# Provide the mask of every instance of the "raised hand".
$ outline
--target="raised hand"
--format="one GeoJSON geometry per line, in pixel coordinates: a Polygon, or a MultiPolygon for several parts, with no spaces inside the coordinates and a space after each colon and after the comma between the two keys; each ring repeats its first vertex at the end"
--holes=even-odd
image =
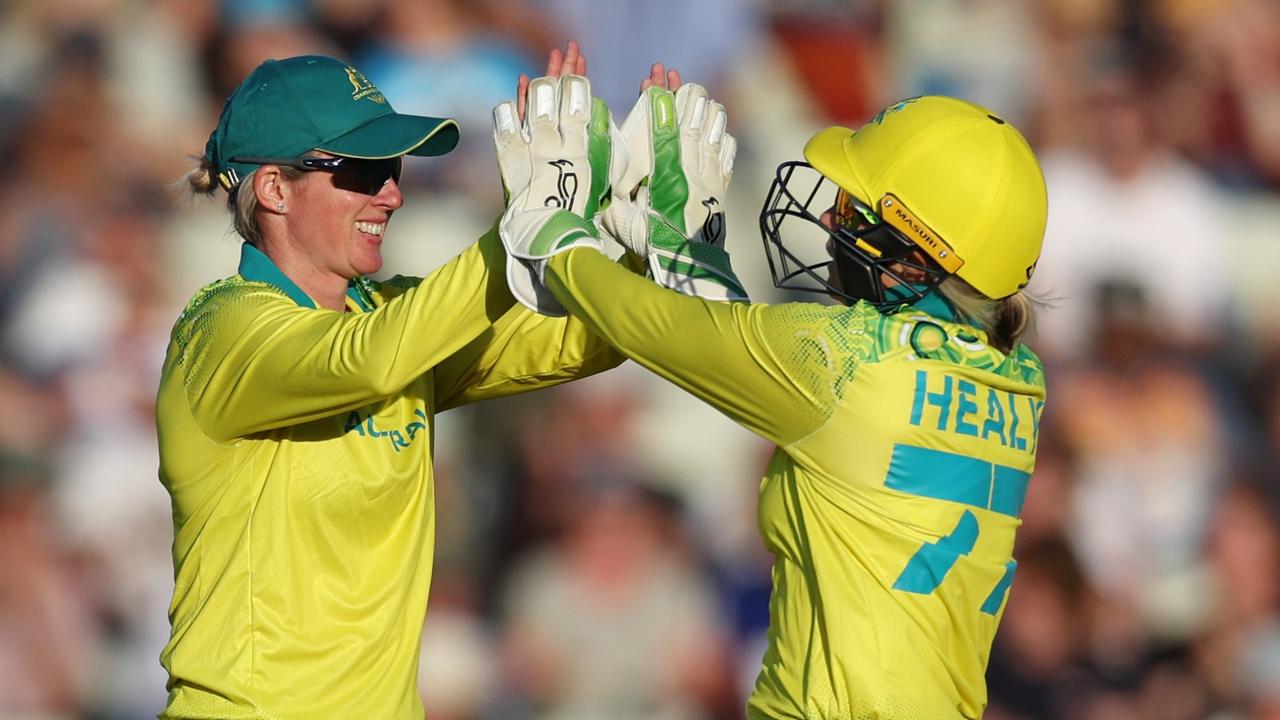
{"type": "MultiPolygon", "coordinates": [[[[518,77],[516,100],[500,103],[494,110],[495,145],[504,193],[504,203],[509,203],[512,187],[523,188],[529,181],[530,162],[515,150],[513,133],[519,131],[526,145],[528,141],[528,131],[524,124],[526,116],[531,78],[522,72],[518,77]]],[[[586,75],[586,59],[577,42],[570,40],[563,52],[558,48],[553,48],[549,53],[544,77],[557,78],[567,75],[586,75]]]]}
{"type": "MultiPolygon", "coordinates": [[[[552,49],[549,53],[546,71],[543,76],[552,77],[558,77],[575,74],[586,77],[586,59],[577,42],[570,40],[563,54],[558,48],[552,49]]],[[[518,76],[517,89],[517,107],[518,117],[522,123],[525,119],[530,78],[522,73],[518,76]]]]}
{"type": "Polygon", "coordinates": [[[562,58],[556,49],[547,61],[549,75],[532,80],[522,77],[517,88],[518,100],[501,103],[494,109],[494,141],[508,207],[499,224],[499,234],[508,253],[507,277],[513,294],[521,303],[545,315],[564,315],[564,310],[541,282],[546,258],[575,246],[601,247],[593,220],[608,195],[613,164],[611,119],[607,106],[592,97],[588,79],[572,71],[585,69],[585,61],[573,42],[562,58]]]}
{"type": "Polygon", "coordinates": [[[655,63],[651,66],[650,75],[641,82],[641,94],[649,88],[654,86],[666,89],[675,92],[682,85],[682,80],[679,72],[675,69],[666,70],[662,63],[655,63]]]}

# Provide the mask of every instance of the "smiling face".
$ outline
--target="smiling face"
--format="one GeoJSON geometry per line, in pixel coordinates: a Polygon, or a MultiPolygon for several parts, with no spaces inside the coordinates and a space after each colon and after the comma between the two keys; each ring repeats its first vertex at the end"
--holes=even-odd
{"type": "Polygon", "coordinates": [[[292,198],[286,202],[285,228],[293,246],[309,259],[318,274],[340,277],[344,283],[357,276],[375,273],[382,268],[381,242],[391,214],[403,204],[403,196],[395,179],[388,178],[371,194],[358,188],[360,184],[349,182],[348,169],[335,172],[320,171],[307,173],[291,184],[292,198]]]}
{"type": "MultiPolygon", "coordinates": [[[[267,164],[253,174],[253,189],[257,204],[253,214],[261,233],[257,245],[287,277],[320,306],[339,311],[345,308],[344,296],[350,279],[378,272],[383,264],[381,245],[390,216],[404,203],[398,183],[400,159],[381,161],[346,161],[331,164],[315,163],[311,171],[284,173],[280,166],[267,164]]],[[[324,158],[333,156],[316,155],[308,157],[324,158]]]]}

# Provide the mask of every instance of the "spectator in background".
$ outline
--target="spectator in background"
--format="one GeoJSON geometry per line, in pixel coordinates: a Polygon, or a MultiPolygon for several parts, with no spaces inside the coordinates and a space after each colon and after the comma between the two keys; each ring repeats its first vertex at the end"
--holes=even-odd
{"type": "MultiPolygon", "coordinates": [[[[0,152],[12,173],[0,183],[0,258],[0,379],[4,397],[0,455],[30,454],[46,466],[47,481],[31,487],[34,516],[47,524],[58,540],[37,552],[32,537],[14,538],[9,547],[23,549],[28,556],[3,566],[32,584],[33,593],[48,591],[51,582],[69,584],[67,598],[45,601],[55,616],[78,604],[75,642],[87,645],[61,675],[51,672],[50,683],[68,675],[85,676],[51,706],[70,713],[89,708],[106,720],[154,713],[163,701],[163,673],[156,668],[156,652],[163,643],[165,610],[172,583],[167,499],[155,494],[153,400],[158,368],[154,362],[166,332],[158,317],[168,312],[161,268],[156,261],[161,196],[151,166],[130,152],[131,136],[111,108],[107,37],[91,24],[50,42],[54,50],[38,91],[25,99],[14,124],[15,136],[0,138],[0,152]]],[[[17,646],[32,657],[66,647],[65,628],[47,629],[56,636],[46,650],[17,646]]],[[[3,673],[4,682],[27,683],[24,673],[3,673]]],[[[0,716],[12,710],[0,700],[0,716]]]]}
{"type": "MultiPolygon", "coordinates": [[[[499,634],[483,613],[473,577],[464,573],[462,568],[442,564],[432,580],[431,610],[423,629],[418,682],[426,717],[432,720],[474,720],[491,716],[494,709],[502,705],[502,698],[508,694],[501,673],[499,634]]],[[[440,507],[458,507],[442,498],[440,507]]],[[[450,539],[444,537],[438,547],[447,547],[450,539]]],[[[460,554],[458,548],[450,547],[454,554],[460,554]]]]}
{"type": "Polygon", "coordinates": [[[1072,499],[1076,492],[1077,461],[1069,446],[1064,440],[1054,410],[1047,410],[1042,420],[1036,466],[1029,488],[1022,514],[1023,525],[1019,530],[1019,543],[1033,543],[1040,540],[1062,537],[1067,534],[1071,518],[1070,512],[1072,499]]]}
{"type": "MultiPolygon", "coordinates": [[[[411,113],[434,113],[455,117],[463,127],[486,127],[493,107],[510,96],[511,78],[531,73],[536,61],[534,55],[487,25],[486,4],[470,0],[417,0],[387,3],[378,30],[356,56],[356,62],[374,83],[411,113]]],[[[431,168],[410,168],[406,183],[459,189],[487,204],[486,216],[499,209],[501,196],[491,140],[486,133],[463,134],[456,152],[431,168]]]]}
{"type": "Polygon", "coordinates": [[[108,313],[118,307],[110,281],[89,255],[88,247],[107,207],[135,188],[136,178],[124,163],[112,183],[103,185],[101,173],[108,160],[104,145],[121,140],[118,124],[102,117],[108,114],[101,39],[94,34],[74,34],[58,42],[59,57],[44,72],[44,90],[30,97],[15,121],[13,140],[4,155],[14,173],[3,181],[3,253],[7,261],[0,274],[5,281],[0,314],[6,321],[0,332],[0,351],[8,362],[30,376],[51,379],[70,366],[91,359],[95,346],[110,334],[112,317],[87,315],[81,310],[88,305],[108,313]],[[63,329],[58,334],[47,331],[55,326],[63,329]]]}
{"type": "Polygon", "coordinates": [[[3,454],[0,458],[0,573],[0,714],[10,718],[73,717],[89,704],[97,677],[100,636],[92,593],[85,590],[73,551],[61,536],[45,490],[49,477],[32,459],[3,454]]]}
{"type": "MultiPolygon", "coordinates": [[[[768,27],[792,68],[791,76],[802,86],[824,121],[854,124],[875,113],[886,97],[893,97],[886,74],[884,35],[885,15],[893,10],[875,2],[854,2],[838,4],[813,3],[775,4],[768,8],[768,27]]],[[[770,99],[778,90],[769,87],[770,99]]]]}
{"type": "Polygon", "coordinates": [[[1076,147],[1079,143],[1079,112],[1081,86],[1089,81],[1087,74],[1076,69],[1087,65],[1093,55],[1108,48],[1108,43],[1120,36],[1123,19],[1122,0],[1037,0],[1036,5],[1036,37],[1037,59],[1026,58],[1027,62],[1034,63],[1038,70],[1035,77],[1034,111],[1035,123],[1033,139],[1042,153],[1055,151],[1061,146],[1076,147]]]}
{"type": "Polygon", "coordinates": [[[1030,290],[1057,301],[1041,317],[1038,334],[1050,358],[1085,360],[1099,318],[1090,314],[1092,298],[1103,282],[1132,283],[1160,316],[1159,335],[1175,348],[1199,348],[1220,340],[1233,298],[1222,243],[1214,241],[1226,228],[1221,199],[1206,174],[1178,156],[1158,132],[1153,120],[1160,109],[1153,103],[1153,85],[1163,78],[1146,74],[1155,59],[1131,55],[1129,49],[1113,46],[1107,51],[1089,56],[1088,65],[1065,68],[1084,89],[1071,105],[1077,139],[1044,152],[1045,181],[1052,196],[1046,230],[1042,270],[1036,273],[1030,290]]]}
{"type": "Polygon", "coordinates": [[[1091,580],[1110,601],[1134,607],[1153,628],[1184,640],[1192,632],[1204,597],[1197,591],[1196,568],[1211,509],[1231,469],[1232,457],[1225,433],[1227,417],[1219,390],[1178,353],[1171,339],[1163,335],[1165,319],[1137,285],[1120,283],[1100,285],[1090,307],[1097,320],[1093,338],[1080,349],[1092,362],[1059,375],[1054,418],[1075,459],[1070,536],[1091,580]]]}
{"type": "Polygon", "coordinates": [[[305,0],[228,0],[218,3],[219,13],[215,32],[207,39],[206,60],[214,99],[228,98],[244,78],[265,60],[313,54],[330,56],[336,48],[330,39],[320,34],[312,27],[309,8],[305,0]]]}
{"type": "Polygon", "coordinates": [[[1221,707],[1243,711],[1253,704],[1274,702],[1277,640],[1280,630],[1280,572],[1280,526],[1277,522],[1275,498],[1250,485],[1237,483],[1227,488],[1215,508],[1204,548],[1209,595],[1205,627],[1193,643],[1197,669],[1221,707]]]}
{"type": "Polygon", "coordinates": [[[693,4],[682,0],[647,0],[643,2],[603,3],[592,0],[525,0],[525,8],[546,18],[550,25],[566,36],[580,38],[586,51],[591,52],[592,63],[589,69],[594,92],[612,108],[628,108],[635,101],[634,78],[637,68],[648,67],[659,59],[705,84],[713,96],[725,97],[724,86],[734,68],[757,44],[760,31],[759,4],[737,0],[701,0],[693,4]]]}
{"type": "Polygon", "coordinates": [[[1160,99],[1159,125],[1189,156],[1231,187],[1280,189],[1280,124],[1274,120],[1280,113],[1280,4],[1266,0],[1224,0],[1220,2],[1174,2],[1167,0],[1148,4],[1152,25],[1167,36],[1168,45],[1178,49],[1181,59],[1178,70],[1160,99]]]}
{"type": "Polygon", "coordinates": [[[531,717],[547,720],[588,720],[607,717],[628,720],[671,720],[713,718],[735,704],[724,655],[726,635],[710,585],[690,562],[694,555],[682,530],[680,513],[672,498],[633,481],[624,486],[578,487],[568,501],[570,524],[561,538],[541,551],[527,555],[513,567],[503,597],[506,655],[531,717]]]}
{"type": "Polygon", "coordinates": [[[86,264],[101,271],[101,335],[89,350],[89,358],[68,368],[63,378],[68,394],[71,425],[63,436],[53,493],[66,536],[77,547],[97,585],[102,588],[101,613],[117,635],[103,661],[100,673],[110,678],[97,686],[99,705],[113,717],[129,718],[152,714],[163,701],[164,672],[153,660],[168,636],[167,610],[172,588],[170,507],[167,495],[151,475],[137,471],[156,462],[154,397],[160,376],[160,362],[172,319],[163,283],[153,259],[154,239],[160,235],[159,212],[134,200],[120,201],[92,223],[83,250],[86,264]]]}
{"type": "Polygon", "coordinates": [[[1019,127],[1030,125],[1034,83],[1040,71],[1041,54],[1036,51],[1040,36],[1036,23],[1036,4],[1019,0],[896,0],[884,3],[884,64],[892,78],[890,97],[936,94],[962,97],[988,107],[1000,108],[1003,116],[1019,127]]]}

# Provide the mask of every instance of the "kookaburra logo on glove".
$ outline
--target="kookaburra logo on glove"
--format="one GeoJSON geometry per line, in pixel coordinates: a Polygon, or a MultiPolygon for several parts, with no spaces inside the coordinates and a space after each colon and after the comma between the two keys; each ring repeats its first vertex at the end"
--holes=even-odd
{"type": "Polygon", "coordinates": [[[548,258],[574,247],[602,248],[594,221],[602,202],[608,199],[614,171],[613,137],[617,132],[606,104],[591,95],[589,80],[578,75],[536,77],[528,85],[527,112],[522,121],[516,101],[505,101],[494,108],[494,143],[508,207],[498,223],[498,233],[507,256],[507,282],[514,297],[526,307],[544,315],[563,316],[568,313],[544,283],[543,275],[548,258]]]}
{"type": "Polygon", "coordinates": [[[548,164],[556,168],[559,174],[557,181],[557,195],[547,196],[544,201],[544,206],[573,211],[573,201],[577,194],[578,184],[578,178],[576,172],[572,172],[573,162],[565,159],[561,159],[548,162],[548,164]]]}
{"type": "Polygon", "coordinates": [[[707,215],[702,225],[702,235],[705,242],[715,245],[723,245],[725,227],[723,210],[720,209],[720,204],[717,198],[710,197],[700,203],[707,208],[707,215]]]}

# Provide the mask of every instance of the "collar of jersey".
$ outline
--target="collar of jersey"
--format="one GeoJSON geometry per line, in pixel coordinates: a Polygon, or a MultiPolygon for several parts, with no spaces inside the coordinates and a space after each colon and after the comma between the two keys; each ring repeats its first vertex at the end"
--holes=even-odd
{"type": "Polygon", "coordinates": [[[925,293],[913,302],[907,302],[911,294],[903,285],[885,288],[886,295],[892,300],[901,300],[903,304],[897,308],[909,305],[934,317],[951,322],[956,322],[958,318],[953,307],[936,289],[928,290],[926,286],[913,284],[912,288],[918,293],[925,293]]]}
{"type": "MultiPolygon", "coordinates": [[[[245,279],[251,281],[265,282],[274,286],[282,291],[299,306],[312,309],[316,308],[314,301],[280,270],[266,254],[247,242],[242,244],[242,251],[237,273],[245,279]]],[[[372,302],[367,296],[360,278],[350,280],[346,295],[362,310],[367,311],[372,310],[372,302]]]]}
{"type": "Polygon", "coordinates": [[[933,316],[952,322],[956,322],[958,318],[953,307],[942,295],[935,290],[928,293],[912,305],[917,308],[933,316]]]}

